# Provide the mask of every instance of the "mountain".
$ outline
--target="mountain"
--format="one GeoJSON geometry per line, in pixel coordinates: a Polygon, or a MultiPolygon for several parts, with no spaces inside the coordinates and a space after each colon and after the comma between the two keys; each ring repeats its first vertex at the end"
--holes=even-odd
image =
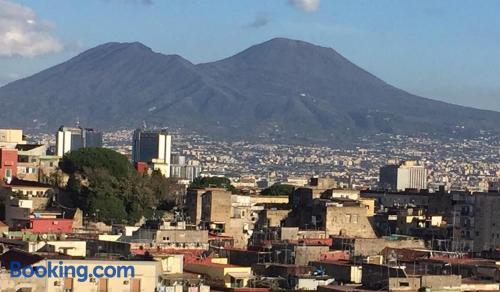
{"type": "Polygon", "coordinates": [[[454,105],[413,95],[388,84],[352,63],[334,50],[300,41],[278,38],[252,47],[234,56],[215,62],[196,65],[177,55],[162,55],[139,43],[107,43],[89,50],[61,64],[0,88],[0,101],[4,109],[0,117],[0,127],[22,127],[28,129],[53,130],[62,124],[72,124],[78,119],[83,125],[107,129],[139,126],[144,121],[158,126],[179,127],[222,138],[272,138],[279,141],[312,142],[329,142],[365,135],[384,133],[415,135],[436,135],[466,137],[476,135],[482,130],[498,133],[500,113],[454,105]]]}

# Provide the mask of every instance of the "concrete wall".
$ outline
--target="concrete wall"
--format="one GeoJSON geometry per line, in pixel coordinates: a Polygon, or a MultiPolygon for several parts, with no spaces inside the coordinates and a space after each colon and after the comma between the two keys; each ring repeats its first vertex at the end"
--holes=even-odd
{"type": "Polygon", "coordinates": [[[326,210],[324,226],[326,231],[329,235],[340,235],[352,237],[369,237],[373,238],[377,236],[368,218],[368,212],[366,206],[345,206],[327,205],[326,210]]]}
{"type": "Polygon", "coordinates": [[[329,247],[327,246],[308,246],[296,245],[295,248],[295,263],[293,264],[300,265],[307,265],[310,263],[308,262],[316,261],[320,260],[321,256],[321,254],[329,251],[329,247]]]}
{"type": "Polygon", "coordinates": [[[476,252],[500,248],[500,195],[497,193],[475,193],[474,221],[475,229],[473,250],[476,252]]]}
{"type": "Polygon", "coordinates": [[[394,277],[389,279],[389,285],[388,287],[389,291],[417,291],[420,289],[421,285],[421,279],[418,277],[407,278],[405,277],[394,277]]]}
{"type": "Polygon", "coordinates": [[[197,225],[199,224],[201,220],[202,208],[202,196],[205,191],[206,190],[200,189],[188,189],[186,197],[186,200],[187,214],[190,218],[190,222],[193,224],[197,225]]]}
{"type": "Polygon", "coordinates": [[[338,282],[346,284],[357,284],[361,283],[362,277],[362,267],[358,265],[352,265],[346,262],[328,262],[314,261],[309,264],[317,268],[321,268],[325,269],[326,274],[334,278],[338,282]]]}
{"type": "Polygon", "coordinates": [[[158,230],[156,233],[156,244],[177,243],[208,243],[208,230],[158,230]]]}
{"type": "Polygon", "coordinates": [[[288,204],[289,200],[289,196],[251,196],[250,198],[250,202],[255,205],[256,204],[288,204]]]}
{"type": "Polygon", "coordinates": [[[290,210],[277,210],[267,209],[269,210],[264,210],[261,212],[261,216],[259,216],[259,221],[260,221],[262,225],[266,225],[269,227],[279,227],[281,226],[281,222],[287,218],[290,212],[290,210]]]}
{"type": "Polygon", "coordinates": [[[439,289],[447,288],[448,289],[459,289],[461,285],[462,281],[462,277],[459,275],[425,275],[421,277],[421,286],[426,288],[439,289]]]}
{"type": "Polygon", "coordinates": [[[207,222],[223,222],[228,223],[231,216],[231,193],[223,189],[209,189],[202,197],[202,213],[201,217],[202,221],[207,222]]]}

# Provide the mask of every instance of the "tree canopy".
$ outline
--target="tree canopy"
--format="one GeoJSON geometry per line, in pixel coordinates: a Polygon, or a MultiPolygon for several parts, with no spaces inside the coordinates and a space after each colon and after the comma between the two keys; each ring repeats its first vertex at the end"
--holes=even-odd
{"type": "Polygon", "coordinates": [[[190,188],[206,188],[210,187],[219,188],[223,188],[235,194],[241,193],[240,192],[240,191],[234,187],[231,183],[230,179],[225,177],[199,177],[194,179],[192,183],[190,184],[190,188]]]}
{"type": "Polygon", "coordinates": [[[284,184],[279,184],[279,183],[271,186],[263,190],[262,189],[261,195],[266,195],[270,196],[277,195],[291,195],[295,189],[296,188],[292,185],[284,184]]]}
{"type": "Polygon", "coordinates": [[[113,150],[102,148],[84,148],[79,150],[70,152],[64,155],[63,159],[60,163],[59,166],[62,171],[69,174],[77,172],[83,172],[85,168],[92,169],[104,169],[118,178],[123,178],[128,176],[134,174],[135,170],[127,158],[123,155],[113,150]]]}
{"type": "Polygon", "coordinates": [[[151,209],[170,208],[178,203],[182,190],[175,179],[165,177],[160,173],[155,171],[150,175],[141,176],[133,167],[126,157],[112,150],[101,148],[87,148],[70,152],[64,156],[60,163],[60,169],[70,176],[65,190],[72,194],[73,204],[80,208],[86,213],[101,221],[108,223],[124,223],[133,224],[139,221],[144,214],[152,214],[151,209]]]}

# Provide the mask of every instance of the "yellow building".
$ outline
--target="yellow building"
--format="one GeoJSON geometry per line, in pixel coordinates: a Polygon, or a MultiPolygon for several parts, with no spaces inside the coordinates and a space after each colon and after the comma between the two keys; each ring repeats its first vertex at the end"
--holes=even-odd
{"type": "Polygon", "coordinates": [[[209,283],[211,287],[240,288],[247,287],[249,281],[252,275],[250,267],[244,267],[227,264],[227,259],[222,260],[220,259],[214,259],[213,262],[207,263],[191,263],[185,265],[185,270],[189,272],[199,274],[207,277],[207,283],[209,283]]]}

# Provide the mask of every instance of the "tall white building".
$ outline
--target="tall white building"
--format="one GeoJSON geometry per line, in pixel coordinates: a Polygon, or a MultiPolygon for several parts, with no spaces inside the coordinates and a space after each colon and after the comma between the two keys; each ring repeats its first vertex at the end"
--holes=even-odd
{"type": "Polygon", "coordinates": [[[76,150],[87,147],[102,147],[102,133],[98,132],[93,129],[83,129],[79,127],[67,127],[61,126],[57,132],[56,141],[56,152],[57,156],[61,157],[65,154],[71,151],[76,150]]]}
{"type": "Polygon", "coordinates": [[[414,189],[420,190],[423,189],[427,189],[427,171],[424,166],[420,165],[413,161],[404,161],[399,167],[397,171],[397,190],[414,189]]]}
{"type": "Polygon", "coordinates": [[[400,164],[392,164],[384,166],[380,170],[379,182],[379,186],[381,189],[395,191],[401,191],[407,189],[427,189],[427,171],[424,166],[420,165],[413,161],[406,161],[400,164]]]}
{"type": "Polygon", "coordinates": [[[164,130],[146,130],[138,129],[134,131],[133,144],[133,151],[132,158],[135,163],[142,162],[146,163],[152,166],[153,169],[161,172],[165,177],[170,177],[171,155],[171,136],[164,130]]]}

